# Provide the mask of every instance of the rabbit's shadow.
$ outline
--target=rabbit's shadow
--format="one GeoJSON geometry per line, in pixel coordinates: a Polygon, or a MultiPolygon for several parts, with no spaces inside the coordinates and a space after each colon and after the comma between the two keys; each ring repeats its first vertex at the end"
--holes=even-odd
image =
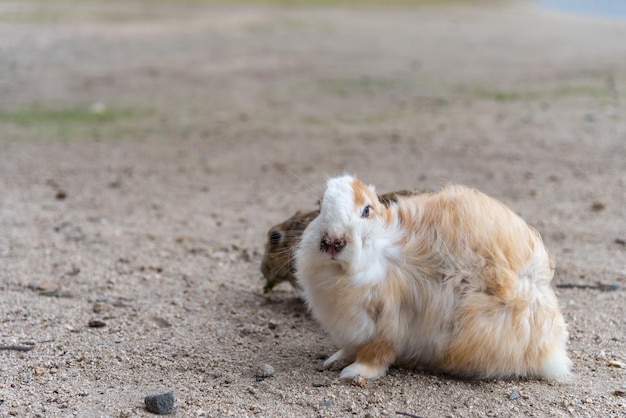
{"type": "Polygon", "coordinates": [[[292,317],[298,318],[303,317],[312,319],[312,317],[303,298],[302,298],[295,292],[282,291],[278,290],[270,293],[260,294],[258,296],[261,300],[261,306],[269,309],[275,313],[277,318],[282,318],[284,319],[292,317]]]}

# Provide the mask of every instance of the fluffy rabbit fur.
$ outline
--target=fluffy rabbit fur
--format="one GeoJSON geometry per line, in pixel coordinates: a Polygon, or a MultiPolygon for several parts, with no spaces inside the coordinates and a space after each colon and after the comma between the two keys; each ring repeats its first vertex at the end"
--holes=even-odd
{"type": "Polygon", "coordinates": [[[460,186],[448,186],[439,192],[400,197],[387,206],[380,203],[373,188],[348,175],[328,180],[320,205],[320,214],[306,228],[296,251],[296,274],[311,311],[341,348],[323,364],[326,368],[340,361],[353,362],[342,370],[341,378],[350,379],[358,375],[371,380],[383,376],[391,364],[425,367],[459,376],[479,378],[500,378],[516,376],[556,379],[568,376],[571,363],[566,353],[567,331],[556,297],[550,285],[554,270],[539,233],[503,204],[475,190],[460,186]]]}

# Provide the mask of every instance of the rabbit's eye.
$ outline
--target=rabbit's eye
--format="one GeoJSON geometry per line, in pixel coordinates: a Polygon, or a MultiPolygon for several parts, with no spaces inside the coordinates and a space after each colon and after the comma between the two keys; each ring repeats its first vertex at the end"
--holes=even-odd
{"type": "Polygon", "coordinates": [[[275,245],[279,243],[281,240],[281,233],[277,231],[273,232],[272,232],[269,237],[269,241],[271,245],[275,245]]]}
{"type": "Polygon", "coordinates": [[[361,216],[363,218],[368,218],[370,215],[370,206],[366,206],[363,210],[361,216]]]}

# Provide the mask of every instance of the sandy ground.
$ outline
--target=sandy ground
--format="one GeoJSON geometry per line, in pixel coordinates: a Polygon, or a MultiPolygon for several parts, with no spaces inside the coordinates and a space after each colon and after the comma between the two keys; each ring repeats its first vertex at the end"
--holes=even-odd
{"type": "Polygon", "coordinates": [[[151,416],[143,407],[144,395],[174,391],[177,416],[396,416],[397,411],[427,417],[507,416],[626,416],[626,369],[609,365],[626,361],[626,41],[626,23],[541,12],[525,2],[501,8],[337,9],[294,9],[141,3],[17,2],[0,4],[0,344],[33,346],[31,351],[0,350],[0,416],[49,416],[114,417],[151,416]],[[558,262],[555,283],[569,328],[574,374],[569,382],[513,381],[469,381],[398,368],[362,388],[335,380],[339,372],[315,370],[336,348],[307,312],[287,283],[265,296],[259,266],[267,229],[298,210],[313,207],[326,176],[353,172],[382,191],[407,188],[436,189],[452,181],[471,185],[505,202],[539,229],[558,262]],[[274,366],[274,376],[256,380],[255,369],[260,362],[274,366]]]}

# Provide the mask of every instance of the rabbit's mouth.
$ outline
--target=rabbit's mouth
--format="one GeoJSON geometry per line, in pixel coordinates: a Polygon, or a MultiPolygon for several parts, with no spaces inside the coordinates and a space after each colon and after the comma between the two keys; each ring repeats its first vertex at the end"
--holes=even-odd
{"type": "Polygon", "coordinates": [[[326,251],[326,252],[330,257],[332,260],[336,260],[340,253],[337,249],[331,246],[326,251]]]}

